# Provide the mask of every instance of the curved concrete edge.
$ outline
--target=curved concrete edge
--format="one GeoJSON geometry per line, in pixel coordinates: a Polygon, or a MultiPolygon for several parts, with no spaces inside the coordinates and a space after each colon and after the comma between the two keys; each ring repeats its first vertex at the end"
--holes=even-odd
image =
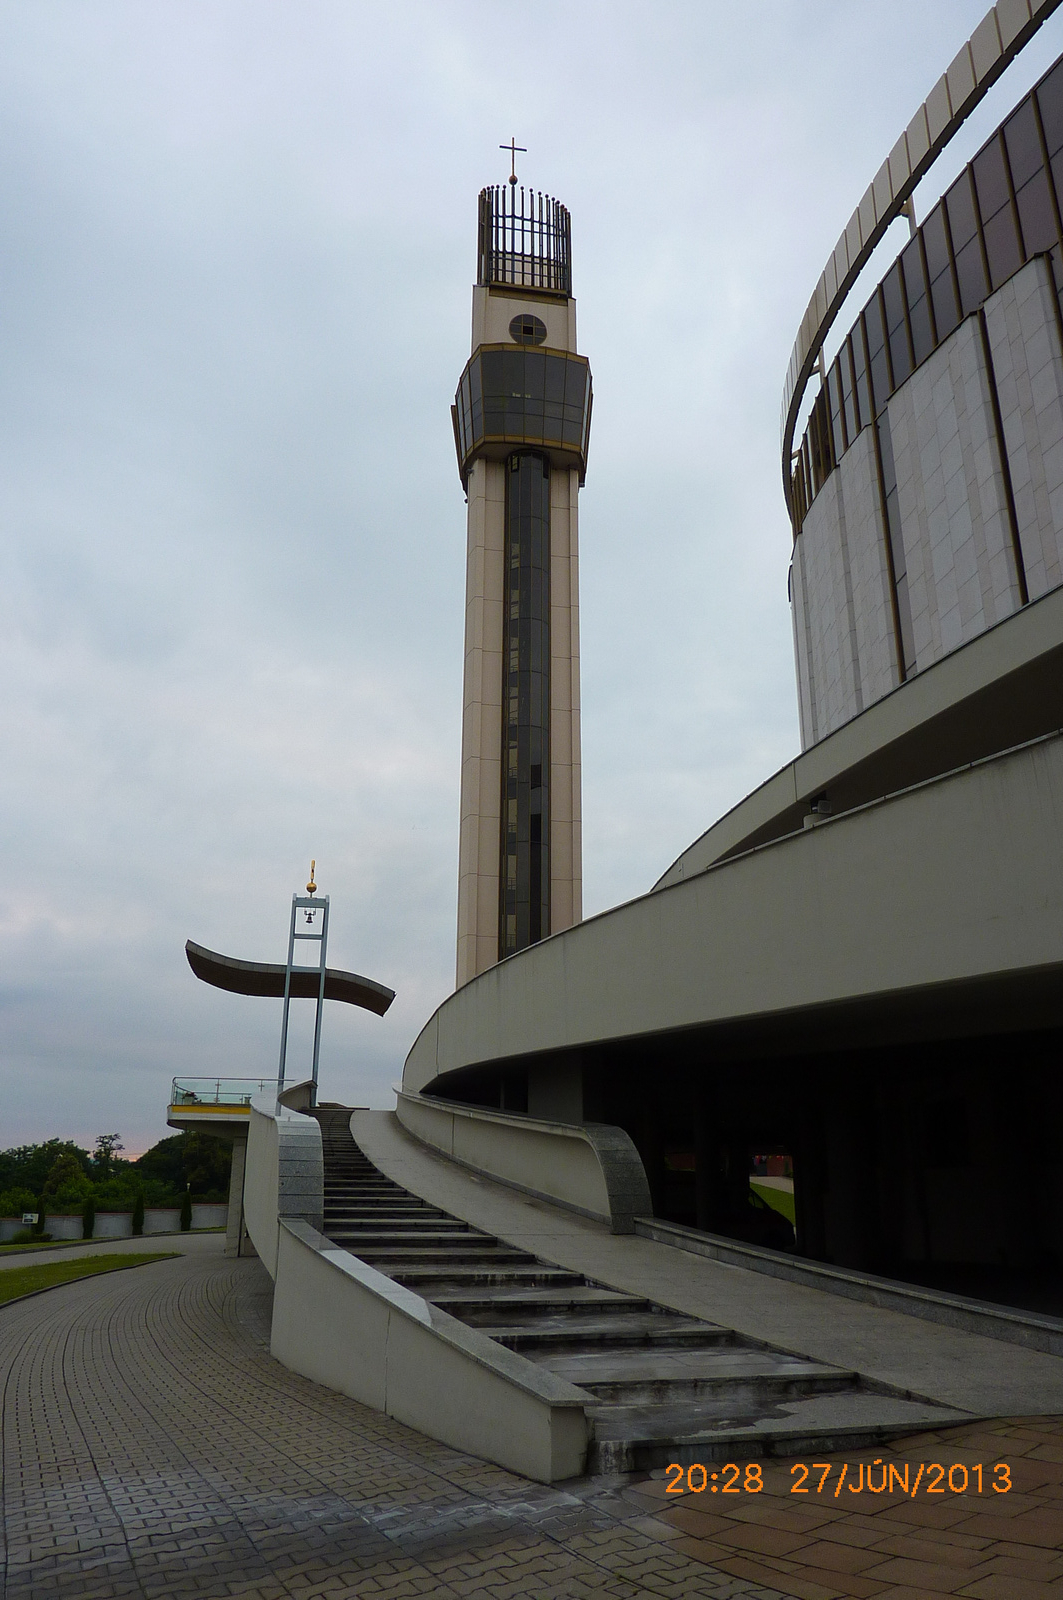
{"type": "Polygon", "coordinates": [[[272,1093],[252,1097],[244,1177],[244,1222],[256,1251],[272,1277],[276,1280],[280,1220],[303,1220],[317,1229],[323,1226],[324,1198],[324,1176],[321,1131],[317,1120],[281,1105],[272,1093]]]}
{"type": "Polygon", "coordinates": [[[284,1217],[279,1221],[270,1353],[290,1369],[388,1415],[444,1443],[546,1484],[580,1475],[584,1472],[590,1430],[584,1408],[590,1396],[462,1323],[337,1246],[304,1221],[284,1217]]]}
{"type": "Polygon", "coordinates": [[[524,1192],[607,1224],[613,1233],[634,1233],[636,1216],[652,1217],[652,1203],[646,1174],[634,1144],[623,1129],[602,1123],[568,1124],[465,1105],[461,1103],[397,1091],[397,1119],[412,1136],[460,1164],[524,1192]]]}

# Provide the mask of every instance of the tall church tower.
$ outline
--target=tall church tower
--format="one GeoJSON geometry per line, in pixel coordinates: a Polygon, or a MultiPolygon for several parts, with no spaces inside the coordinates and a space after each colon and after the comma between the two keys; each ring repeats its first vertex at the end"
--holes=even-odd
{"type": "Polygon", "coordinates": [[[457,952],[457,985],[461,986],[500,959],[580,920],[582,909],[577,500],[585,472],[591,410],[591,378],[587,359],[576,353],[576,306],[571,291],[571,235],[569,211],[553,198],[519,188],[513,176],[507,185],[483,189],[479,198],[478,278],[473,293],[472,354],[459,383],[453,414],[459,468],[468,499],[468,528],[457,952]]]}

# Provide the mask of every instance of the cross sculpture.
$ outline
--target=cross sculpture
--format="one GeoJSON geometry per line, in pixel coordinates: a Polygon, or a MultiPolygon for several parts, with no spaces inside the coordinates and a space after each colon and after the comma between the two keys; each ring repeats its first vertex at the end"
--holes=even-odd
{"type": "Polygon", "coordinates": [[[515,157],[516,153],[527,153],[527,147],[518,147],[515,143],[515,135],[508,144],[501,144],[499,148],[505,150],[509,150],[511,154],[511,173],[508,181],[511,185],[515,186],[517,182],[517,177],[515,169],[515,157]]]}
{"type": "Polygon", "coordinates": [[[287,965],[244,961],[213,952],[188,940],[185,947],[189,964],[196,977],[219,988],[242,994],[282,997],[284,1002],[278,1075],[278,1094],[284,1089],[290,999],[311,997],[317,1001],[313,1052],[311,1104],[316,1105],[319,1055],[323,1001],[329,999],[344,1001],[383,1016],[394,999],[394,991],[374,981],[349,972],[326,967],[329,896],[314,900],[316,889],[313,861],[306,896],[293,895],[287,965]],[[314,965],[294,962],[296,942],[310,940],[318,945],[317,961],[314,965]]]}

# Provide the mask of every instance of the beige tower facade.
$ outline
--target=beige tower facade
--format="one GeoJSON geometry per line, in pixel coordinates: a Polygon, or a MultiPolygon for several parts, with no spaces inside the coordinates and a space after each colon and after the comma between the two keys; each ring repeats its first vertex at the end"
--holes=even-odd
{"type": "Polygon", "coordinates": [[[472,354],[459,383],[453,414],[459,465],[468,500],[468,527],[456,980],[459,987],[504,957],[580,920],[582,905],[578,578],[578,495],[585,473],[591,406],[589,363],[576,350],[576,307],[571,292],[569,215],[557,201],[509,186],[484,190],[480,196],[478,280],[473,293],[472,354]]]}

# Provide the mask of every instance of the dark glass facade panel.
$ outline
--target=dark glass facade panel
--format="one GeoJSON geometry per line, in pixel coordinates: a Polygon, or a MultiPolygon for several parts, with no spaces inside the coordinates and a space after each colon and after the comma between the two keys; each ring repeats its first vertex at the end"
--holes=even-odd
{"type": "Polygon", "coordinates": [[[881,286],[886,319],[887,336],[889,341],[892,387],[897,387],[909,376],[913,366],[908,335],[905,298],[905,287],[900,261],[894,265],[881,286]]]}
{"type": "Polygon", "coordinates": [[[881,295],[878,290],[864,311],[864,322],[867,352],[871,383],[871,401],[876,414],[885,403],[891,391],[888,363],[885,346],[885,333],[881,303],[881,295]]]}
{"type": "Polygon", "coordinates": [[[966,317],[979,308],[988,295],[989,287],[986,278],[981,243],[977,236],[957,252],[955,263],[962,315],[966,317]]]}
{"type": "Polygon", "coordinates": [[[953,250],[959,252],[968,242],[976,237],[977,222],[969,170],[964,172],[948,192],[945,199],[953,250]]]}
{"type": "Polygon", "coordinates": [[[814,403],[808,430],[811,458],[813,493],[817,493],[835,465],[830,436],[830,422],[825,394],[822,390],[814,403]]]}
{"type": "Polygon", "coordinates": [[[931,294],[936,334],[939,342],[945,338],[953,331],[960,321],[960,313],[951,265],[932,282],[931,294]]]}
{"type": "Polygon", "coordinates": [[[834,462],[839,461],[847,446],[844,425],[839,358],[832,367],[828,375],[828,392],[834,462]]]}
{"type": "Polygon", "coordinates": [[[994,289],[999,288],[1023,263],[1023,253],[1012,208],[1010,202],[984,225],[985,247],[991,282],[994,289]]]}
{"type": "Polygon", "coordinates": [[[1033,97],[1024,102],[1004,126],[1003,132],[1012,182],[1016,190],[1020,190],[1034,174],[1043,168],[1043,154],[1033,97]]]}
{"type": "Polygon", "coordinates": [[[536,942],[549,933],[550,607],[550,466],[542,455],[522,452],[511,455],[506,464],[503,645],[502,770],[500,857],[499,959],[536,942]]]}
{"type": "Polygon", "coordinates": [[[851,338],[847,338],[841,349],[838,360],[847,448],[854,442],[860,427],[856,406],[852,372],[851,338]]]}
{"type": "Polygon", "coordinates": [[[1063,61],[1055,65],[1038,87],[1036,97],[1047,148],[1050,157],[1063,149],[1063,61]]]}
{"type": "Polygon", "coordinates": [[[1025,257],[1048,251],[1058,243],[1059,229],[1048,177],[1042,168],[1017,192],[1016,199],[1025,257]]]}
{"type": "Polygon", "coordinates": [[[951,258],[943,204],[939,204],[928,216],[921,229],[924,242],[927,268],[931,282],[935,281],[939,275],[949,270],[951,258]]]}
{"type": "MultiPolygon", "coordinates": [[[[794,505],[796,530],[829,469],[853,443],[861,427],[880,416],[891,393],[954,331],[961,319],[977,311],[991,294],[1036,254],[1050,254],[1058,292],[1063,299],[1063,230],[1060,218],[1063,189],[1063,60],[1059,61],[987,143],[936,206],[880,284],[850,334],[832,376],[822,408],[813,405],[801,450],[794,455],[794,505]]],[[[885,481],[888,476],[888,447],[879,439],[885,481]]],[[[898,594],[907,593],[903,566],[897,573],[898,594]]],[[[902,622],[906,611],[897,601],[902,622]]]]}
{"type": "Polygon", "coordinates": [[[476,454],[490,454],[501,460],[508,453],[507,446],[530,444],[563,457],[559,464],[579,464],[581,471],[585,468],[592,398],[589,366],[583,358],[562,353],[509,345],[482,347],[474,353],[459,384],[455,402],[457,446],[463,477],[476,454]]]}
{"type": "Polygon", "coordinates": [[[983,149],[972,164],[979,209],[983,225],[1002,208],[1010,205],[1010,192],[1001,139],[998,134],[983,149]]]}
{"type": "Polygon", "coordinates": [[[873,416],[867,370],[866,346],[861,319],[853,330],[850,340],[853,362],[854,381],[858,412],[858,425],[861,429],[869,424],[873,416]]]}

